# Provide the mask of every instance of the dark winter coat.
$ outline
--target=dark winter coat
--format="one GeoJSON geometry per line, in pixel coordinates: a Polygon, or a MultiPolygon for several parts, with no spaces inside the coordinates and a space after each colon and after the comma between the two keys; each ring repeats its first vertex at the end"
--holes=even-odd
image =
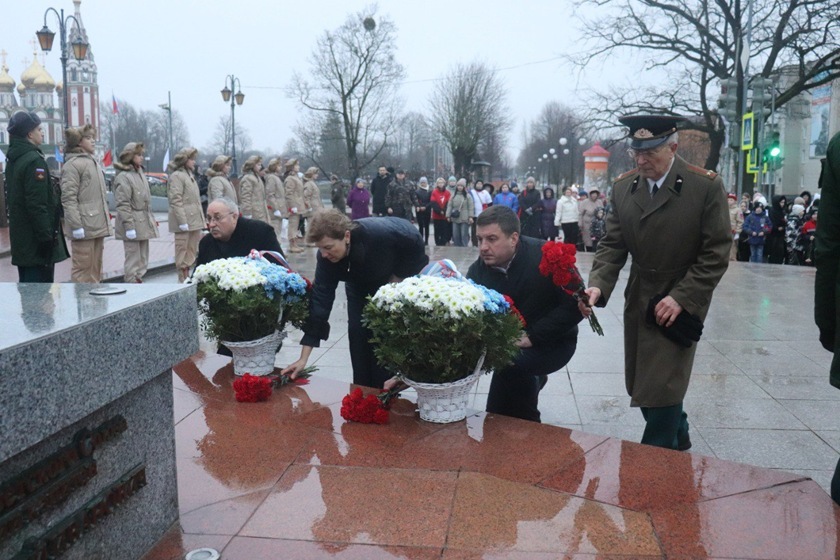
{"type": "Polygon", "coordinates": [[[547,238],[554,238],[559,236],[559,229],[554,223],[554,219],[557,203],[557,199],[552,197],[553,198],[544,198],[540,203],[541,213],[540,211],[542,237],[547,238]]]}
{"type": "Polygon", "coordinates": [[[11,245],[12,264],[21,267],[45,266],[68,259],[68,253],[64,238],[61,234],[59,219],[61,208],[60,198],[52,184],[46,162],[40,148],[23,138],[12,137],[7,155],[6,176],[8,191],[9,232],[11,245]]]}
{"type": "Polygon", "coordinates": [[[760,213],[752,212],[745,220],[742,230],[748,233],[747,241],[751,245],[765,245],[768,234],[770,234],[772,226],[770,219],[765,212],[760,213]],[[763,232],[764,236],[758,235],[763,232]]]}
{"type": "Polygon", "coordinates": [[[467,276],[476,282],[511,297],[526,321],[525,330],[534,347],[547,346],[555,346],[570,342],[576,342],[578,333],[578,324],[583,318],[577,306],[576,300],[554,284],[550,278],[540,274],[539,269],[544,241],[527,237],[520,236],[516,252],[506,272],[487,265],[479,258],[469,268],[467,276]]]}
{"type": "Polygon", "coordinates": [[[348,295],[348,322],[357,325],[360,319],[353,310],[360,309],[359,302],[350,302],[351,294],[363,298],[373,294],[393,277],[406,278],[417,274],[430,261],[425,252],[424,241],[417,228],[405,219],[389,217],[373,217],[355,221],[357,227],[351,231],[350,249],[349,254],[339,261],[334,263],[317,254],[315,277],[310,300],[309,317],[303,329],[302,345],[316,347],[330,335],[329,319],[339,281],[345,282],[348,295]]]}
{"type": "Polygon", "coordinates": [[[822,170],[819,181],[821,192],[819,211],[819,226],[816,230],[816,235],[814,255],[816,266],[815,291],[815,319],[819,332],[819,339],[823,347],[834,354],[830,369],[830,382],[835,387],[840,388],[840,341],[837,327],[840,317],[840,304],[837,300],[837,295],[840,291],[840,133],[833,136],[828,146],[825,159],[822,160],[822,170]]]}
{"type": "Polygon", "coordinates": [[[529,190],[527,189],[519,195],[518,200],[520,212],[521,230],[521,235],[537,238],[542,238],[541,225],[540,208],[541,194],[535,189],[529,190]]]}
{"type": "Polygon", "coordinates": [[[375,214],[387,214],[387,207],[385,201],[389,186],[393,178],[390,174],[386,173],[385,177],[378,175],[371,182],[370,190],[372,198],[373,212],[375,214]]]}
{"type": "Polygon", "coordinates": [[[264,221],[239,217],[235,228],[229,240],[225,242],[219,241],[209,234],[204,236],[199,243],[196,266],[208,263],[218,259],[247,256],[252,249],[263,251],[274,251],[283,254],[274,229],[264,221]]]}

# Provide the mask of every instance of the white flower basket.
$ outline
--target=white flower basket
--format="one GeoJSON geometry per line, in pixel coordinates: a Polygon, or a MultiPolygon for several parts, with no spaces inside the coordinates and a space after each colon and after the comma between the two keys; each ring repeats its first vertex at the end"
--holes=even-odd
{"type": "Polygon", "coordinates": [[[257,340],[240,342],[233,342],[221,341],[224,345],[228,347],[233,355],[234,371],[235,375],[240,376],[246,373],[256,376],[264,376],[273,373],[276,354],[278,347],[286,336],[286,332],[277,332],[257,340]]]}
{"type": "Polygon", "coordinates": [[[423,383],[412,381],[403,375],[399,376],[405,383],[416,390],[418,397],[417,401],[420,418],[426,421],[436,423],[451,423],[465,419],[470,392],[482,373],[482,368],[486,354],[486,350],[480,357],[473,373],[467,377],[453,382],[445,383],[423,383]]]}

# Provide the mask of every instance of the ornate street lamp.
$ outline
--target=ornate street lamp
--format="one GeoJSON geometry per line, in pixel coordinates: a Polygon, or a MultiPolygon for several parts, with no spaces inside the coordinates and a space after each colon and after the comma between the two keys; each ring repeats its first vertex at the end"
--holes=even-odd
{"type": "Polygon", "coordinates": [[[48,8],[44,14],[44,27],[35,33],[43,52],[50,52],[54,41],[55,33],[51,31],[47,25],[47,17],[50,12],[54,13],[59,20],[59,31],[60,37],[62,74],[63,84],[62,88],[64,127],[68,129],[70,125],[69,118],[70,110],[68,105],[67,70],[68,53],[67,26],[72,21],[75,25],[77,36],[71,43],[74,57],[80,61],[85,59],[89,45],[82,37],[80,23],[72,14],[65,17],[64,10],[57,11],[53,8],[48,8]]]}
{"type": "Polygon", "coordinates": [[[224,102],[230,102],[231,112],[231,125],[232,163],[235,176],[238,172],[236,156],[235,135],[235,108],[237,105],[241,106],[244,101],[245,94],[241,92],[241,82],[231,74],[225,78],[225,85],[221,93],[224,102]],[[233,90],[238,91],[232,96],[233,90]]]}
{"type": "MultiPolygon", "coordinates": [[[[575,179],[574,174],[574,153],[573,148],[574,144],[569,142],[567,138],[561,137],[559,140],[559,144],[564,147],[563,152],[564,155],[571,155],[570,160],[570,185],[574,183],[575,179]],[[564,148],[567,144],[570,148],[564,148]]],[[[586,144],[587,140],[583,137],[578,139],[578,144],[582,147],[586,144]]]]}

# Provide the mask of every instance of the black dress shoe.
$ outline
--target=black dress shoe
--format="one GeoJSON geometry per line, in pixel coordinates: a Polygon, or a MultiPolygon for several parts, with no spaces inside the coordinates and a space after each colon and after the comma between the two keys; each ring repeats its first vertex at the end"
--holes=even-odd
{"type": "Polygon", "coordinates": [[[692,445],[689,434],[687,432],[684,437],[678,438],[678,450],[682,451],[686,451],[690,449],[692,445]]]}

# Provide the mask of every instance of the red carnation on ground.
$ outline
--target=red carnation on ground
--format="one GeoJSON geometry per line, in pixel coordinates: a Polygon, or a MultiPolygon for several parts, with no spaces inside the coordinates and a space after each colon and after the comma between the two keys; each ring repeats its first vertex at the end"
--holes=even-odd
{"type": "Polygon", "coordinates": [[[233,384],[233,388],[235,392],[235,397],[238,402],[247,402],[254,403],[267,400],[272,395],[272,381],[265,377],[254,376],[247,373],[240,378],[235,380],[233,384]]]}
{"type": "Polygon", "coordinates": [[[362,423],[368,423],[383,424],[388,422],[389,418],[389,411],[383,407],[382,403],[378,397],[374,394],[364,395],[361,388],[357,387],[342,399],[341,415],[345,420],[362,423]]]}
{"type": "MultiPolygon", "coordinates": [[[[576,299],[589,306],[588,296],[585,292],[585,285],[576,266],[576,247],[572,244],[549,241],[542,245],[542,257],[539,267],[540,274],[551,278],[554,284],[576,299]]],[[[589,322],[593,331],[603,337],[603,330],[593,311],[589,316],[589,322]]]]}

